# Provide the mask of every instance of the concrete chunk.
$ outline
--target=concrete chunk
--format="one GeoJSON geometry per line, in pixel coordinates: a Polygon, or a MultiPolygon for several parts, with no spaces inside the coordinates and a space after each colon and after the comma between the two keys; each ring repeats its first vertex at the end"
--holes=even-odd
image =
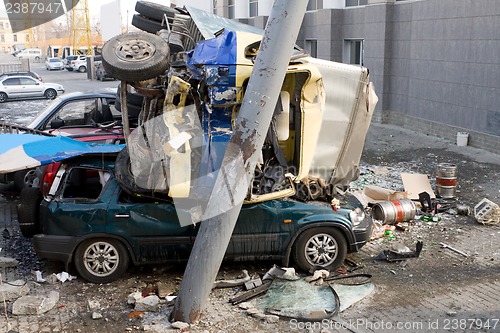
{"type": "Polygon", "coordinates": [[[48,296],[24,296],[16,300],[13,305],[12,313],[15,315],[39,315],[49,311],[56,305],[59,300],[59,293],[55,291],[51,291],[48,296]]]}
{"type": "Polygon", "coordinates": [[[5,300],[8,301],[15,300],[19,298],[28,294],[30,290],[30,289],[24,280],[17,280],[12,282],[6,283],[4,282],[0,288],[0,294],[6,295],[5,296],[5,300]]]}
{"type": "Polygon", "coordinates": [[[135,311],[156,312],[159,310],[159,300],[158,296],[155,295],[151,295],[137,300],[135,304],[135,311]]]}
{"type": "Polygon", "coordinates": [[[13,258],[3,257],[0,256],[0,268],[9,268],[16,267],[18,266],[18,262],[17,260],[13,258]]]}

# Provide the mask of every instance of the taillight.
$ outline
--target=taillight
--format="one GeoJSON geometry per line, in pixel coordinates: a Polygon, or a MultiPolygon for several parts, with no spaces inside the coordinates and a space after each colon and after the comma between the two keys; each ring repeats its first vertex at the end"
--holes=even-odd
{"type": "Polygon", "coordinates": [[[58,170],[61,163],[60,162],[56,162],[46,166],[45,171],[45,173],[43,177],[42,189],[42,193],[44,196],[48,195],[50,189],[54,180],[58,170]]]}

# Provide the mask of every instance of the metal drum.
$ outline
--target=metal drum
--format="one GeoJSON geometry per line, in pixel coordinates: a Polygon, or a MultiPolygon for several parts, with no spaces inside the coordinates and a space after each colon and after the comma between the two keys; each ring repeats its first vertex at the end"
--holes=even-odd
{"type": "Polygon", "coordinates": [[[416,213],[416,207],[413,201],[409,199],[400,199],[398,200],[386,201],[380,202],[374,205],[372,209],[372,216],[375,220],[379,220],[386,224],[392,224],[400,222],[410,221],[415,217],[416,213]]]}
{"type": "Polygon", "coordinates": [[[455,164],[445,163],[440,163],[437,167],[436,184],[436,188],[438,196],[445,198],[453,198],[456,196],[457,176],[457,167],[455,164]]]}

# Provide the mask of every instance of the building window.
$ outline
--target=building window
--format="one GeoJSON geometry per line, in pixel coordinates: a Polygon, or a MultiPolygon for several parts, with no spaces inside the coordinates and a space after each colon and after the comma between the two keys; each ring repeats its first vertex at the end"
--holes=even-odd
{"type": "Polygon", "coordinates": [[[364,51],[363,46],[363,40],[359,39],[354,39],[352,40],[345,40],[344,43],[344,60],[343,58],[344,63],[360,65],[363,65],[363,55],[364,51]]]}
{"type": "Polygon", "coordinates": [[[309,0],[307,7],[307,11],[309,11],[318,10],[323,8],[323,0],[309,0]]]}
{"type": "Polygon", "coordinates": [[[0,35],[0,42],[5,42],[5,35],[1,34],[3,35],[0,35]]]}
{"type": "Polygon", "coordinates": [[[13,41],[16,42],[17,42],[17,36],[15,33],[13,36],[13,41]]]}
{"type": "Polygon", "coordinates": [[[229,0],[228,3],[228,18],[231,19],[235,18],[235,0],[229,0]]]}
{"type": "Polygon", "coordinates": [[[30,36],[31,35],[27,34],[25,36],[25,41],[28,42],[30,41],[30,36]]]}
{"type": "Polygon", "coordinates": [[[0,22],[0,29],[4,29],[4,23],[2,22],[0,22]]]}
{"type": "Polygon", "coordinates": [[[312,57],[317,57],[317,40],[306,40],[305,43],[305,48],[309,53],[312,57]]]}
{"type": "Polygon", "coordinates": [[[213,0],[212,3],[212,10],[213,14],[217,14],[217,0],[213,0]]]}
{"type": "Polygon", "coordinates": [[[5,29],[9,29],[9,23],[6,22],[5,25],[5,29]]]}
{"type": "Polygon", "coordinates": [[[369,0],[346,0],[346,4],[345,5],[346,7],[357,6],[367,5],[368,1],[369,0]]]}
{"type": "Polygon", "coordinates": [[[258,0],[249,0],[249,15],[250,17],[254,17],[258,16],[258,0]]]}

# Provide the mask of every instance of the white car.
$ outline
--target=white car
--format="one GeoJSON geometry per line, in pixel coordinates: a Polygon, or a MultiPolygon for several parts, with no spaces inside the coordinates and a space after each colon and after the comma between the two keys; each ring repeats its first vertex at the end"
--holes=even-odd
{"type": "Polygon", "coordinates": [[[53,83],[45,83],[28,76],[8,76],[0,78],[0,104],[10,99],[24,99],[29,98],[44,97],[48,99],[54,99],[59,94],[64,93],[64,88],[62,85],[53,83]]]}
{"type": "Polygon", "coordinates": [[[54,57],[56,58],[48,58],[45,63],[46,69],[49,70],[60,70],[64,69],[64,64],[60,58],[54,57]]]}
{"type": "Polygon", "coordinates": [[[71,62],[71,66],[74,71],[78,71],[82,73],[87,71],[87,57],[85,56],[80,56],[79,58],[72,61],[71,62]]]}

